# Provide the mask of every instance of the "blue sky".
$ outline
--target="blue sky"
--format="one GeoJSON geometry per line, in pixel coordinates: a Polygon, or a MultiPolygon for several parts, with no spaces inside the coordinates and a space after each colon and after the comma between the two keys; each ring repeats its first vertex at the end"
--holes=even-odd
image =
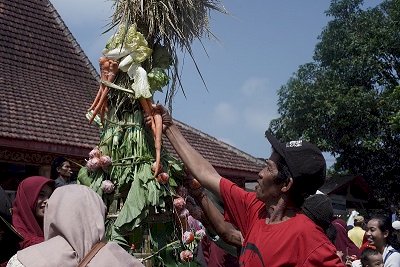
{"type": "MultiPolygon", "coordinates": [[[[232,0],[223,2],[230,15],[211,12],[210,29],[220,40],[203,40],[208,56],[196,41],[193,45],[196,59],[208,88],[207,92],[189,57],[185,58],[183,68],[183,83],[187,98],[184,98],[182,92],[177,93],[173,106],[173,115],[176,119],[230,144],[255,157],[267,157],[270,153],[270,146],[264,136],[270,120],[277,117],[277,91],[290,77],[300,65],[311,61],[317,38],[329,20],[324,13],[331,3],[327,0],[308,0],[296,1],[282,0],[278,1],[262,0],[247,1],[232,0]]],[[[87,0],[51,0],[60,15],[89,58],[95,65],[110,34],[101,35],[113,12],[111,1],[87,0]]]]}

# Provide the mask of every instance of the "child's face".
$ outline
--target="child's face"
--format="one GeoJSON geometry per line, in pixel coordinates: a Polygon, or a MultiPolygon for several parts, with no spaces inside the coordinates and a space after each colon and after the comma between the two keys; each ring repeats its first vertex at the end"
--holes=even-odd
{"type": "Polygon", "coordinates": [[[369,256],[369,258],[368,263],[366,267],[382,267],[384,266],[382,256],[381,254],[375,254],[377,255],[373,255],[369,256]]]}

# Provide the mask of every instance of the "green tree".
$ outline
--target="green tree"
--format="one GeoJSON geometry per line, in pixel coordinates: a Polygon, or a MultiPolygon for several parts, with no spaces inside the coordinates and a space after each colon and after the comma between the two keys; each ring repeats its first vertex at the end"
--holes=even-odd
{"type": "Polygon", "coordinates": [[[373,8],[363,9],[363,0],[333,0],[326,14],[332,18],[322,32],[314,52],[313,62],[302,65],[297,71],[279,91],[278,110],[280,117],[271,122],[270,128],[278,137],[286,140],[300,138],[313,141],[323,150],[331,153],[337,160],[331,171],[339,173],[362,174],[378,196],[394,202],[393,196],[400,190],[400,76],[400,0],[388,0],[373,8]]]}

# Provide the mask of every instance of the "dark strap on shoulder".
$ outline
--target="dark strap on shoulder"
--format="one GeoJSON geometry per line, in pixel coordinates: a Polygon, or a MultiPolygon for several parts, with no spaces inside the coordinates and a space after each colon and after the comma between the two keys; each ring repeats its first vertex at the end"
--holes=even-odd
{"type": "Polygon", "coordinates": [[[391,255],[395,252],[397,251],[394,249],[390,250],[389,250],[385,257],[383,261],[385,264],[386,261],[389,257],[391,255]]]}
{"type": "Polygon", "coordinates": [[[86,267],[88,264],[92,259],[98,252],[100,249],[106,245],[106,242],[102,241],[100,241],[94,245],[90,251],[86,255],[79,264],[78,267],[86,267]]]}

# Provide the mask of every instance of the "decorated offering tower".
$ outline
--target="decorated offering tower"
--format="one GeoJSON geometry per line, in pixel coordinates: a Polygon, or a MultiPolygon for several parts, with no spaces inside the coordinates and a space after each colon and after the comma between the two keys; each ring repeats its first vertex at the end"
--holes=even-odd
{"type": "Polygon", "coordinates": [[[86,166],[81,168],[78,178],[79,182],[90,187],[101,195],[107,206],[107,239],[117,242],[149,266],[175,266],[192,260],[194,247],[203,235],[188,225],[189,210],[185,208],[185,196],[179,188],[185,175],[181,162],[168,154],[162,147],[162,117],[152,111],[153,97],[156,92],[163,93],[171,110],[172,98],[177,88],[182,88],[178,68],[178,51],[188,52],[194,61],[191,45],[194,40],[210,35],[208,23],[210,9],[225,12],[217,0],[176,1],[172,0],[116,0],[114,6],[115,10],[108,32],[110,36],[99,60],[101,77],[98,93],[87,113],[89,122],[97,124],[100,129],[100,144],[89,153],[86,166]],[[151,127],[146,126],[144,122],[144,113],[150,117],[151,127]]]}

